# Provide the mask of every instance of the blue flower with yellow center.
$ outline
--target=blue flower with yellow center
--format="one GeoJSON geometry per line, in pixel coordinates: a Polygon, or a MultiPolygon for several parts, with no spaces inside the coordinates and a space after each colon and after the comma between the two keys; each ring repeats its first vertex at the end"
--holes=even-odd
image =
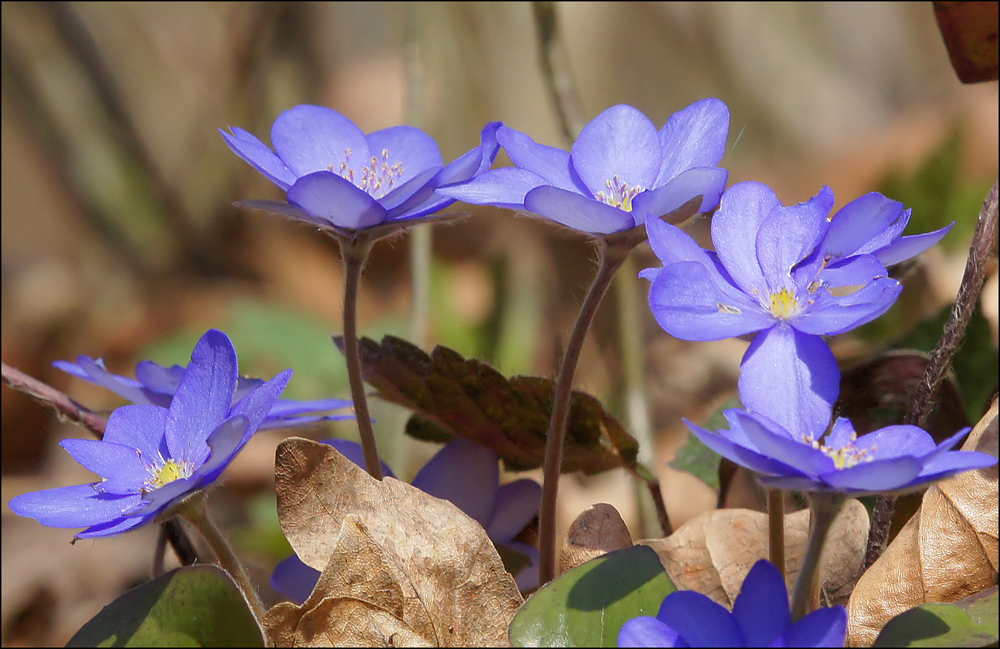
{"type": "Polygon", "coordinates": [[[237,358],[232,342],[224,333],[211,329],[200,339],[167,408],[149,404],[123,406],[110,414],[103,440],[67,439],[60,443],[80,464],[102,477],[100,482],[27,493],[13,498],[8,505],[15,514],[36,519],[44,525],[61,528],[86,528],[76,536],[82,538],[115,535],[138,527],[168,513],[183,500],[214,482],[256,431],[274,407],[292,374],[289,369],[247,391],[240,399],[234,400],[238,385],[237,358]]]}

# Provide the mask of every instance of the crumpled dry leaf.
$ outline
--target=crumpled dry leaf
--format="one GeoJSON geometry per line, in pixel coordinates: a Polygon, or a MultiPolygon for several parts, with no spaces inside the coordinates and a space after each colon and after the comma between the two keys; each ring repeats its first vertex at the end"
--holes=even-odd
{"type": "MultiPolygon", "coordinates": [[[[507,468],[516,471],[535,469],[542,465],[555,385],[552,379],[521,376],[506,378],[490,366],[474,359],[466,359],[449,348],[437,345],[430,356],[408,341],[385,335],[380,344],[363,337],[359,346],[364,380],[378,389],[378,397],[416,411],[406,425],[406,434],[425,441],[445,442],[455,436],[465,437],[497,452],[507,468]]],[[[567,428],[562,471],[566,473],[577,471],[592,474],[620,467],[635,469],[639,445],[595,397],[574,390],[567,428]]],[[[342,338],[334,341],[342,348],[342,338]]]]}
{"type": "Polygon", "coordinates": [[[565,572],[594,558],[616,550],[633,546],[630,533],[619,512],[614,506],[607,503],[598,503],[583,511],[573,522],[568,530],[566,540],[560,552],[559,565],[560,573],[565,572]]]}
{"type": "MultiPolygon", "coordinates": [[[[768,557],[768,526],[766,514],[744,509],[723,509],[707,512],[691,520],[668,538],[638,541],[653,548],[678,589],[698,591],[730,609],[748,572],[759,559],[768,557]]],[[[852,586],[861,574],[869,524],[868,512],[861,503],[853,499],[846,502],[834,522],[825,545],[820,570],[820,576],[826,603],[837,604],[847,599],[852,586]]],[[[786,584],[791,592],[805,552],[809,525],[809,510],[803,510],[785,517],[786,584]]]]}
{"type": "MultiPolygon", "coordinates": [[[[932,602],[953,602],[997,584],[998,570],[998,467],[994,467],[966,472],[930,487],[924,495],[920,510],[914,515],[887,549],[858,582],[849,604],[849,644],[857,646],[871,646],[883,626],[893,617],[920,604],[932,602]]],[[[962,448],[998,455],[998,405],[995,397],[991,408],[976,426],[962,448]]]]}
{"type": "Polygon", "coordinates": [[[523,599],[482,526],[447,501],[438,499],[393,478],[377,481],[330,446],[299,438],[288,438],[277,449],[275,469],[279,516],[283,531],[302,561],[323,573],[312,595],[302,607],[281,603],[267,614],[268,630],[277,644],[308,646],[315,644],[359,645],[418,644],[433,646],[491,646],[507,644],[506,629],[523,599]]]}

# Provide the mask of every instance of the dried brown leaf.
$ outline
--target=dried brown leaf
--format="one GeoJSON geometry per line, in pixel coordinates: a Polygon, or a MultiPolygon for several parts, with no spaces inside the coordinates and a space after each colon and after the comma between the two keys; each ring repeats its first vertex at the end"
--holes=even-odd
{"type": "Polygon", "coordinates": [[[633,545],[630,533],[620,514],[614,506],[606,503],[598,503],[588,508],[575,519],[568,530],[566,540],[561,550],[559,562],[560,572],[564,572],[604,554],[633,545]]]}
{"type": "Polygon", "coordinates": [[[282,644],[290,629],[300,637],[321,638],[317,643],[351,643],[385,641],[394,633],[396,645],[416,642],[406,634],[412,633],[432,646],[469,646],[506,644],[506,629],[523,599],[483,528],[449,502],[431,496],[391,477],[379,482],[328,445],[292,437],[281,444],[276,453],[276,489],[282,530],[304,563],[324,572],[316,588],[300,611],[291,611],[288,605],[280,605],[267,614],[277,643],[282,644]],[[346,641],[341,634],[339,620],[347,614],[361,616],[358,623],[368,625],[369,631],[355,629],[346,641]]]}
{"type": "MultiPolygon", "coordinates": [[[[923,603],[956,601],[996,584],[998,572],[998,469],[996,465],[989,468],[966,472],[932,486],[924,495],[920,510],[914,515],[887,549],[858,582],[849,604],[849,642],[853,645],[867,646],[872,644],[883,626],[894,616],[923,603]]],[[[998,455],[998,407],[995,397],[991,408],[976,426],[962,448],[998,455]]]]}
{"type": "MultiPolygon", "coordinates": [[[[407,434],[426,441],[445,442],[455,436],[464,437],[496,451],[509,469],[518,471],[539,468],[543,460],[554,391],[554,380],[536,377],[516,376],[508,379],[488,365],[474,359],[466,359],[449,348],[438,346],[429,355],[407,341],[386,335],[380,344],[366,337],[360,340],[360,353],[364,380],[378,389],[378,397],[416,411],[406,425],[407,434]]],[[[562,468],[563,472],[581,471],[591,474],[619,467],[635,468],[638,444],[617,420],[606,411],[597,399],[582,392],[573,391],[562,468]]],[[[336,338],[339,347],[343,340],[336,338]]]]}
{"type": "MultiPolygon", "coordinates": [[[[698,591],[724,606],[731,608],[747,574],[757,560],[768,557],[768,526],[766,514],[744,509],[723,509],[707,512],[691,520],[666,539],[639,541],[653,548],[658,554],[666,570],[679,589],[698,591]]],[[[824,548],[820,576],[826,598],[834,604],[846,598],[862,570],[869,520],[866,508],[856,500],[848,500],[835,520],[824,548]]],[[[790,593],[805,553],[809,522],[809,510],[803,510],[785,517],[786,581],[790,593]]]]}

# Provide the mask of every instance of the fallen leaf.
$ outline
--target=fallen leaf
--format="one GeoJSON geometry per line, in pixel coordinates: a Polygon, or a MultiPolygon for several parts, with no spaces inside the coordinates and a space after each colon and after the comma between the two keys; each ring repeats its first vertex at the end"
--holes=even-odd
{"type": "MultiPolygon", "coordinates": [[[[438,345],[429,356],[408,341],[385,335],[380,344],[368,338],[359,340],[363,379],[378,389],[380,398],[416,411],[407,424],[405,433],[424,441],[445,442],[455,436],[464,437],[496,451],[509,469],[516,471],[535,469],[542,465],[555,385],[553,380],[537,377],[517,376],[507,379],[490,366],[474,359],[466,359],[453,350],[438,345]]],[[[562,471],[592,474],[619,467],[635,469],[638,444],[593,396],[574,390],[567,429],[562,471]]],[[[342,338],[334,340],[342,349],[342,338]]]]}
{"type": "MultiPolygon", "coordinates": [[[[744,509],[722,509],[707,512],[691,520],[666,539],[646,540],[637,542],[654,548],[678,589],[698,591],[730,609],[746,576],[756,561],[768,557],[768,526],[766,514],[744,509]]],[[[868,512],[858,500],[848,500],[835,520],[824,548],[820,576],[827,601],[833,604],[846,600],[851,588],[861,573],[869,523],[868,512]]],[[[791,592],[805,552],[809,523],[809,510],[805,510],[785,516],[786,584],[791,592]]]]}
{"type": "Polygon", "coordinates": [[[938,24],[945,41],[953,67],[962,82],[969,83],[998,80],[998,2],[933,2],[938,24]]]}
{"type": "Polygon", "coordinates": [[[438,499],[393,478],[377,481],[330,446],[299,438],[288,438],[277,449],[275,470],[279,517],[283,531],[302,561],[325,574],[306,603],[297,622],[291,604],[279,604],[267,616],[276,630],[278,644],[283,644],[289,629],[322,643],[355,644],[384,631],[383,639],[399,644],[422,642],[434,646],[470,646],[506,644],[506,630],[522,600],[512,576],[504,570],[501,560],[483,527],[447,501],[438,499]],[[356,629],[346,635],[340,620],[345,615],[356,616],[377,631],[370,633],[356,629]]]}
{"type": "MultiPolygon", "coordinates": [[[[918,605],[931,602],[953,602],[997,584],[998,560],[998,470],[995,466],[966,472],[930,487],[925,494],[920,508],[885,551],[858,582],[849,602],[849,642],[853,645],[870,646],[886,623],[895,616],[918,605]]],[[[998,442],[997,403],[995,398],[990,409],[976,426],[961,449],[997,454],[998,442]]]]}
{"type": "Polygon", "coordinates": [[[573,522],[568,530],[566,540],[560,552],[559,565],[560,573],[565,572],[590,560],[616,550],[631,547],[633,543],[628,529],[617,509],[608,503],[598,503],[583,511],[573,522]]]}

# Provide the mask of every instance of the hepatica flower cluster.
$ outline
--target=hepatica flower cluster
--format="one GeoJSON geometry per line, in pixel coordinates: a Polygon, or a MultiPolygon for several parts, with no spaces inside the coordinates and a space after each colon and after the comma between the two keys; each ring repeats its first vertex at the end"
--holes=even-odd
{"type": "Polygon", "coordinates": [[[237,358],[233,345],[224,333],[212,329],[199,340],[168,407],[146,404],[121,406],[110,415],[103,440],[66,439],[61,444],[80,464],[102,477],[100,482],[28,493],[11,499],[10,508],[19,515],[34,518],[45,525],[64,528],[86,528],[76,536],[80,538],[116,535],[153,521],[195,492],[211,485],[258,429],[276,403],[292,374],[290,369],[253,388],[234,402],[238,381],[237,358]]]}

